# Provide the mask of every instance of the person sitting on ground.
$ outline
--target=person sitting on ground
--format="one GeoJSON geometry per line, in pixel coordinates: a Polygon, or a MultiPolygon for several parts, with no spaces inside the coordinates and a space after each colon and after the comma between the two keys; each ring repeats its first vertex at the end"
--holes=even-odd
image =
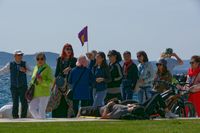
{"type": "Polygon", "coordinates": [[[181,58],[175,53],[174,53],[172,48],[167,48],[161,55],[161,59],[165,59],[167,62],[167,66],[168,70],[172,73],[170,74],[173,74],[173,71],[175,67],[179,65],[183,65],[183,62],[181,58]],[[174,57],[176,58],[171,58],[174,57]]]}
{"type": "MultiPolygon", "coordinates": [[[[159,63],[156,63],[157,68],[158,68],[154,81],[165,81],[171,83],[172,81],[172,76],[170,72],[168,71],[167,66],[167,61],[163,59],[161,59],[157,62],[159,63]]],[[[158,82],[155,82],[154,85],[154,87],[153,87],[155,91],[161,93],[165,92],[168,88],[168,86],[166,86],[166,84],[158,82]]]]}
{"type": "Polygon", "coordinates": [[[165,113],[165,117],[168,118],[174,118],[178,117],[170,111],[169,110],[166,106],[165,103],[160,94],[155,94],[152,98],[148,100],[143,104],[131,104],[123,105],[118,102],[118,100],[116,103],[116,100],[112,100],[104,106],[100,107],[86,107],[80,108],[79,112],[77,117],[85,116],[89,116],[100,117],[103,119],[120,119],[127,118],[126,116],[132,117],[135,118],[141,118],[145,119],[150,118],[151,115],[157,113],[161,108],[165,113]]]}

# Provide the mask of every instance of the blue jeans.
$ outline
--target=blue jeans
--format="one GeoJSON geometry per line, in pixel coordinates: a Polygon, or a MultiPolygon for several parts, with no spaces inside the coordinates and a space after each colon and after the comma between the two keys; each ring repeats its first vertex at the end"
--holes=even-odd
{"type": "Polygon", "coordinates": [[[138,93],[138,99],[140,104],[142,104],[146,101],[151,98],[152,94],[151,91],[152,93],[152,89],[149,85],[148,87],[140,87],[140,91],[138,93]]]}
{"type": "Polygon", "coordinates": [[[131,88],[123,87],[122,85],[122,95],[123,101],[128,100],[132,100],[133,98],[133,92],[131,88]]]}
{"type": "Polygon", "coordinates": [[[105,104],[104,100],[105,100],[107,92],[107,90],[103,91],[96,91],[94,88],[93,95],[93,100],[94,98],[93,105],[95,107],[104,106],[105,104]]]}

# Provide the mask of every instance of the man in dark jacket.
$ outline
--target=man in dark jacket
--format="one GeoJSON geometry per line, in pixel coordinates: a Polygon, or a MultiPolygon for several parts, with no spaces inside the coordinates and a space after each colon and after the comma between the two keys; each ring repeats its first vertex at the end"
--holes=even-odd
{"type": "Polygon", "coordinates": [[[0,74],[9,73],[10,71],[11,88],[10,87],[12,96],[13,104],[12,114],[14,119],[20,118],[19,117],[18,111],[19,107],[19,98],[20,100],[22,109],[21,110],[21,118],[26,118],[27,116],[27,112],[28,106],[27,101],[25,97],[25,95],[27,88],[27,74],[26,74],[29,69],[28,68],[26,62],[22,60],[23,58],[23,53],[20,51],[16,51],[14,54],[14,58],[15,60],[9,63],[4,67],[1,69],[0,70],[0,74]]]}
{"type": "Polygon", "coordinates": [[[138,77],[138,69],[134,62],[133,62],[131,58],[131,53],[129,51],[125,51],[127,52],[124,52],[123,57],[124,55],[124,60],[125,62],[123,66],[123,74],[124,76],[122,82],[122,92],[123,100],[131,100],[133,96],[133,90],[135,87],[137,83],[138,77]]]}

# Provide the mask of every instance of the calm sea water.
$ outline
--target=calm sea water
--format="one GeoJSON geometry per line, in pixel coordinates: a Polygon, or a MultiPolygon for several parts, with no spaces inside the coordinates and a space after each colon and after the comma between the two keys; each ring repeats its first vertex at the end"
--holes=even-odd
{"type": "MultiPolygon", "coordinates": [[[[0,75],[0,107],[1,107],[11,102],[12,102],[11,94],[10,89],[10,75],[0,75]]],[[[29,75],[28,80],[30,80],[30,76],[29,75]]]]}

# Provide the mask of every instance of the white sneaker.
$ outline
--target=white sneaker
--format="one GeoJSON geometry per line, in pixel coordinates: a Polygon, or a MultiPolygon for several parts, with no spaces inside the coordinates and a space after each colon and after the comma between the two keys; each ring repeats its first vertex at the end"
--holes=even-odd
{"type": "Polygon", "coordinates": [[[175,114],[170,111],[171,112],[167,112],[165,115],[165,118],[178,118],[179,116],[175,114]]]}

